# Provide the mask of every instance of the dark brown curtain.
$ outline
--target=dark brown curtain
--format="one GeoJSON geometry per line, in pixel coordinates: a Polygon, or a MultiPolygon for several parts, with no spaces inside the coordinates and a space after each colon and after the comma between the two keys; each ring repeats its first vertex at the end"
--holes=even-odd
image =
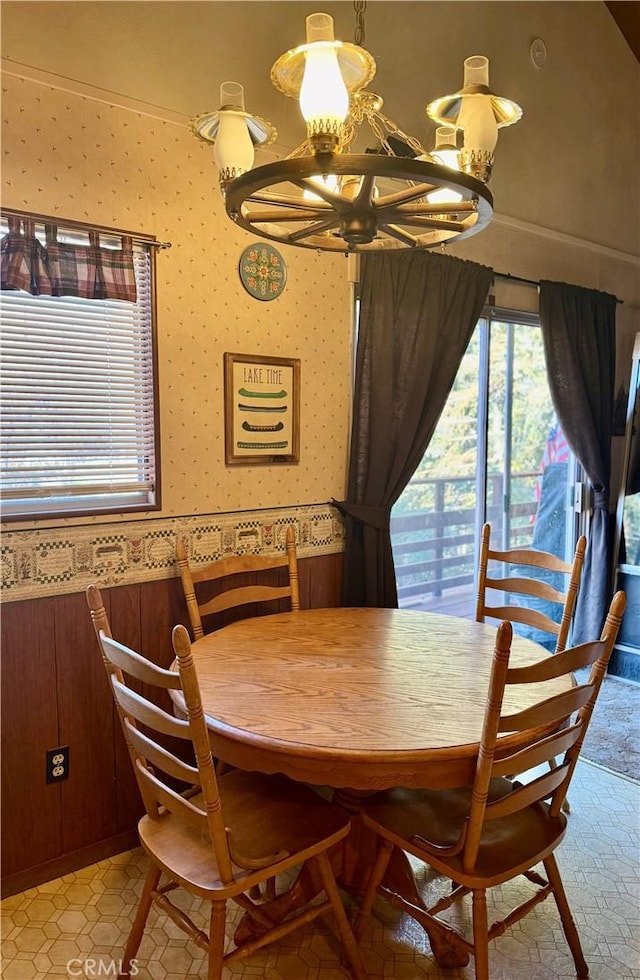
{"type": "Polygon", "coordinates": [[[615,320],[616,298],[606,293],[566,284],[543,281],[540,285],[540,315],[549,384],[558,419],[570,446],[583,467],[593,490],[593,515],[572,634],[572,643],[586,642],[599,637],[608,605],[611,558],[611,522],[609,512],[611,449],[615,391],[615,320]]]}
{"type": "Polygon", "coordinates": [[[361,299],[347,500],[337,504],[346,518],[346,545],[343,601],[348,606],[397,607],[397,593],[390,534],[390,512],[423,457],[455,379],[456,373],[488,294],[493,273],[491,269],[444,255],[429,252],[364,253],[361,266],[361,299]]]}

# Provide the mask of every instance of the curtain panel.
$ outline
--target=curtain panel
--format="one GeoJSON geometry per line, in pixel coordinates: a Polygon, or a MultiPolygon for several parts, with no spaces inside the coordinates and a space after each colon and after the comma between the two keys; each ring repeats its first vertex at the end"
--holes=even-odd
{"type": "Polygon", "coordinates": [[[347,499],[336,504],[346,518],[345,570],[343,599],[345,606],[397,607],[397,592],[390,533],[391,511],[421,460],[433,434],[488,293],[494,272],[489,268],[448,256],[418,250],[414,252],[366,253],[361,256],[361,298],[347,499]]]}
{"type": "Polygon", "coordinates": [[[42,244],[36,235],[35,221],[12,216],[7,218],[9,231],[0,241],[1,263],[1,288],[26,291],[34,295],[61,296],[74,296],[86,299],[114,299],[135,303],[137,294],[131,237],[122,236],[120,249],[101,248],[98,232],[90,232],[88,245],[74,244],[59,240],[57,227],[52,224],[45,224],[46,244],[42,244]]]}
{"type": "Polygon", "coordinates": [[[609,512],[611,453],[615,391],[615,296],[598,291],[563,283],[541,281],[540,286],[540,316],[550,390],[559,421],[571,448],[584,469],[593,490],[593,515],[571,639],[574,644],[593,640],[600,635],[609,602],[612,536],[612,522],[609,512]]]}

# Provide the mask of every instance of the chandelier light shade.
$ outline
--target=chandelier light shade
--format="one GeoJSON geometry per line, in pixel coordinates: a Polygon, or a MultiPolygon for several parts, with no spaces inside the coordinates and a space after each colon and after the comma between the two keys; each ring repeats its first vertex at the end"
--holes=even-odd
{"type": "Polygon", "coordinates": [[[483,56],[471,56],[464,61],[464,87],[456,94],[439,98],[427,106],[427,115],[436,122],[461,128],[464,134],[464,144],[460,154],[461,169],[485,182],[490,179],[494,160],[494,153],[498,137],[498,129],[515,123],[522,117],[522,109],[515,103],[503,97],[496,96],[489,87],[489,60],[483,56]]]}
{"type": "Polygon", "coordinates": [[[510,100],[495,96],[488,87],[488,60],[482,55],[466,59],[464,89],[429,104],[427,114],[440,124],[432,153],[383,113],[383,99],[366,88],[375,75],[375,59],[361,46],[334,39],[333,18],[318,12],[306,18],[306,43],[283,54],[271,68],[271,81],[280,92],[297,100],[307,127],[307,137],[283,160],[254,167],[254,149],[274,140],[276,134],[272,124],[245,111],[243,85],[229,81],[222,84],[220,109],[195,117],[191,128],[198,138],[212,145],[228,216],[249,233],[285,244],[327,251],[357,252],[367,250],[432,247],[475,235],[491,221],[494,200],[486,185],[491,175],[498,128],[517,122],[523,111],[510,100]],[[377,146],[357,154],[353,149],[365,122],[377,146]],[[458,131],[465,137],[459,150],[458,131]]]}
{"type": "MultiPolygon", "coordinates": [[[[375,60],[366,50],[358,45],[334,39],[333,18],[324,13],[311,14],[306,21],[307,42],[283,54],[273,65],[270,75],[273,84],[281,93],[299,100],[310,54],[314,59],[316,52],[324,48],[325,53],[330,49],[333,53],[333,60],[337,62],[342,81],[350,96],[368,85],[375,75],[376,67],[375,60]]],[[[325,84],[321,78],[320,85],[325,84]]]]}
{"type": "Polygon", "coordinates": [[[274,141],[277,135],[275,128],[268,122],[260,117],[247,113],[244,104],[244,86],[238,82],[226,81],[220,85],[220,109],[204,113],[192,120],[191,129],[198,138],[214,145],[214,159],[218,169],[220,186],[224,190],[231,181],[253,167],[256,146],[263,146],[274,141]]]}
{"type": "Polygon", "coordinates": [[[455,127],[449,126],[441,126],[436,129],[435,137],[436,137],[435,145],[431,155],[436,162],[455,170],[460,170],[456,131],[455,127]]]}
{"type": "Polygon", "coordinates": [[[223,180],[227,182],[252,168],[255,156],[254,147],[250,132],[245,120],[244,103],[244,88],[241,84],[227,81],[223,83],[220,91],[222,110],[220,114],[219,138],[215,141],[214,152],[214,159],[223,180]]]}
{"type": "Polygon", "coordinates": [[[304,73],[299,98],[301,112],[307,124],[308,136],[317,152],[327,152],[335,148],[338,144],[349,109],[349,94],[341,74],[337,57],[332,18],[328,14],[316,13],[307,17],[307,41],[304,73]]]}

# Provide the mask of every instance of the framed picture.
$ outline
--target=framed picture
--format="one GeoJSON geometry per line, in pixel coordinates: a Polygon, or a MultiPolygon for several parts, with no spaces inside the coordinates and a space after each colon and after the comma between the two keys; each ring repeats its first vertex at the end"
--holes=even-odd
{"type": "Polygon", "coordinates": [[[300,360],[267,356],[224,353],[225,425],[225,460],[227,464],[270,464],[299,462],[299,410],[300,360]]]}

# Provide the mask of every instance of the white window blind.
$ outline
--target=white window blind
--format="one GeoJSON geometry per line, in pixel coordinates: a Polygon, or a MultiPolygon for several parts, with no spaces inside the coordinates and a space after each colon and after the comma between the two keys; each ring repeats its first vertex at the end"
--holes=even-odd
{"type": "Polygon", "coordinates": [[[42,296],[34,296],[18,290],[2,290],[2,326],[1,397],[2,413],[0,482],[3,518],[149,509],[156,505],[156,420],[154,414],[154,356],[153,347],[152,264],[148,246],[133,245],[138,302],[42,296]]]}

